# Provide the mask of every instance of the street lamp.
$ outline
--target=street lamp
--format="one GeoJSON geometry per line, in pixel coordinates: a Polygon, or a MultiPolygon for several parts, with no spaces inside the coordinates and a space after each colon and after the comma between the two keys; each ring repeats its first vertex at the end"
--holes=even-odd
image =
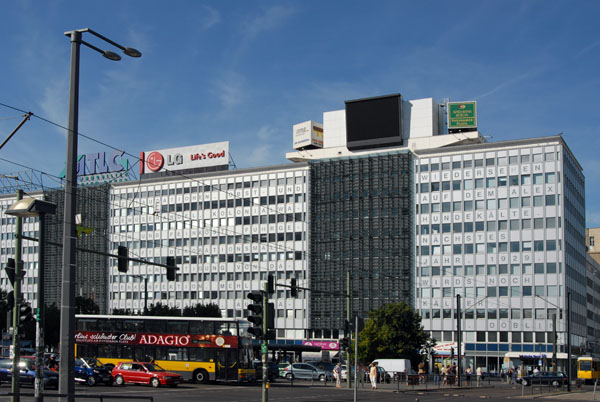
{"type": "Polygon", "coordinates": [[[144,316],[148,316],[148,280],[147,276],[139,275],[133,275],[129,275],[134,278],[141,279],[144,281],[144,316]]]}
{"type": "Polygon", "coordinates": [[[34,397],[36,402],[43,402],[43,367],[44,345],[44,321],[45,317],[44,310],[44,269],[45,247],[45,216],[48,214],[55,214],[56,208],[55,204],[45,201],[33,198],[27,198],[16,201],[6,212],[6,214],[23,218],[39,216],[39,231],[38,254],[37,297],[36,343],[36,371],[34,397]]]}
{"type": "Polygon", "coordinates": [[[74,357],[75,305],[74,300],[75,296],[76,262],[75,248],[76,232],[75,217],[76,205],[77,167],[78,114],[79,108],[79,81],[80,45],[82,44],[100,53],[105,57],[114,61],[120,60],[120,56],[113,52],[100,49],[82,40],[82,34],[87,32],[120,49],[127,55],[131,57],[141,57],[141,52],[133,48],[125,47],[87,28],[65,32],[66,36],[70,37],[71,48],[69,107],[65,180],[64,219],[62,259],[63,263],[61,301],[60,344],[61,363],[59,369],[59,394],[67,394],[67,401],[74,402],[74,357]]]}

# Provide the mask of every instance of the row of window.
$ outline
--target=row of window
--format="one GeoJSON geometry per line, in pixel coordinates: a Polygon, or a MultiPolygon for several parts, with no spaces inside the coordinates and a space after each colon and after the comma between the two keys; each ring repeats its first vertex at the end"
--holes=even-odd
{"type": "Polygon", "coordinates": [[[543,196],[532,196],[518,197],[468,201],[460,201],[436,203],[422,203],[415,206],[417,215],[420,213],[425,214],[442,212],[443,213],[480,210],[513,209],[560,205],[560,195],[547,195],[543,196]]]}
{"type": "Polygon", "coordinates": [[[438,245],[428,246],[425,245],[417,246],[417,255],[425,256],[434,255],[439,255],[485,253],[519,252],[542,251],[555,251],[561,248],[561,244],[560,240],[553,240],[518,241],[504,242],[494,242],[470,244],[438,245]]]}
{"type": "Polygon", "coordinates": [[[448,276],[452,275],[456,276],[473,275],[479,276],[488,275],[508,275],[506,274],[516,275],[523,274],[528,275],[533,273],[538,274],[562,272],[562,263],[550,263],[520,264],[512,264],[486,265],[446,266],[441,267],[437,266],[432,267],[424,266],[417,269],[417,276],[425,277],[434,276],[448,276]]]}
{"type": "Polygon", "coordinates": [[[562,296],[562,285],[547,285],[545,286],[507,286],[467,287],[455,287],[433,288],[427,287],[421,288],[417,295],[424,299],[436,299],[446,297],[454,297],[458,295],[469,298],[482,297],[517,297],[534,296],[547,297],[562,296]]]}
{"type": "Polygon", "coordinates": [[[190,247],[216,245],[228,245],[251,243],[270,243],[284,241],[303,241],[305,237],[305,232],[280,232],[276,233],[249,235],[240,235],[222,236],[190,238],[191,237],[171,239],[141,240],[123,242],[121,245],[134,249],[145,248],[168,247],[190,247]]]}
{"type": "Polygon", "coordinates": [[[305,176],[299,176],[295,177],[289,177],[285,178],[247,181],[231,183],[195,185],[189,187],[171,188],[167,188],[145,191],[137,191],[111,195],[112,200],[127,198],[128,199],[133,199],[141,197],[154,197],[174,195],[195,193],[217,191],[223,191],[246,188],[260,188],[273,187],[286,185],[303,184],[306,180],[305,176]]]}
{"type": "Polygon", "coordinates": [[[446,233],[467,233],[487,231],[487,232],[494,231],[519,230],[524,229],[542,229],[547,228],[552,229],[562,227],[562,221],[561,217],[549,217],[545,218],[538,218],[530,219],[494,220],[490,221],[462,222],[438,224],[433,224],[429,225],[425,224],[416,227],[416,233],[423,235],[446,233]]]}
{"type": "MultiPolygon", "coordinates": [[[[271,261],[299,261],[304,259],[304,252],[300,251],[288,251],[284,252],[258,253],[236,254],[223,254],[201,255],[192,255],[176,256],[176,265],[192,263],[193,264],[204,263],[204,264],[217,263],[252,262],[256,262],[260,261],[264,262],[271,261]]],[[[118,262],[116,258],[111,259],[113,266],[117,266],[118,262]]],[[[151,260],[151,256],[145,259],[147,260],[151,260]]]]}
{"type": "MultiPolygon", "coordinates": [[[[478,331],[474,332],[470,331],[464,331],[462,335],[462,342],[491,342],[532,343],[552,343],[554,340],[554,332],[534,332],[528,331],[524,332],[516,331],[511,332],[503,331],[478,331]]],[[[453,331],[445,331],[442,335],[442,331],[431,331],[431,337],[436,340],[448,342],[453,341],[453,331]]]]}
{"type": "Polygon", "coordinates": [[[528,154],[518,155],[506,157],[502,157],[470,160],[447,162],[426,164],[422,164],[416,168],[422,172],[444,170],[478,167],[489,166],[496,166],[514,165],[519,163],[537,163],[545,161],[549,162],[550,161],[560,160],[560,152],[547,152],[545,153],[536,153],[532,155],[528,154]]]}
{"type": "Polygon", "coordinates": [[[502,187],[511,186],[553,184],[557,181],[556,176],[560,182],[560,176],[553,172],[549,173],[529,174],[517,175],[505,176],[484,178],[471,179],[425,183],[416,184],[416,192],[426,193],[433,192],[455,190],[467,190],[502,187]]]}
{"type": "MultiPolygon", "coordinates": [[[[206,300],[243,300],[248,292],[236,291],[151,291],[147,291],[148,300],[188,300],[195,301],[203,299],[206,300]]],[[[145,294],[143,291],[129,291],[125,292],[111,292],[111,299],[113,302],[121,300],[144,300],[145,294]]],[[[291,291],[277,291],[270,297],[282,299],[285,298],[291,298],[291,291]]],[[[297,298],[303,298],[303,291],[299,289],[297,298]]],[[[277,317],[286,317],[282,314],[278,314],[277,317]]],[[[293,318],[303,318],[301,317],[290,317],[293,318]]],[[[286,310],[277,310],[281,312],[286,310]]]]}
{"type": "MultiPolygon", "coordinates": [[[[461,318],[472,319],[534,319],[544,319],[552,320],[555,315],[557,320],[562,319],[562,310],[558,315],[556,309],[550,308],[522,308],[510,308],[491,309],[480,308],[476,309],[468,309],[461,312],[461,318]]],[[[459,317],[455,309],[420,309],[421,317],[425,319],[434,318],[455,319],[459,317]]]]}
{"type": "MultiPolygon", "coordinates": [[[[218,281],[263,280],[267,280],[267,272],[223,272],[219,273],[180,273],[176,274],[176,280],[185,282],[212,281],[218,281]]],[[[305,271],[283,271],[271,272],[277,280],[288,280],[294,278],[301,280],[305,278],[305,271]]],[[[117,275],[112,278],[112,283],[140,283],[142,280],[136,277],[129,275],[117,275]]],[[[166,275],[156,274],[148,274],[144,276],[149,282],[165,283],[166,279],[166,275]]]]}

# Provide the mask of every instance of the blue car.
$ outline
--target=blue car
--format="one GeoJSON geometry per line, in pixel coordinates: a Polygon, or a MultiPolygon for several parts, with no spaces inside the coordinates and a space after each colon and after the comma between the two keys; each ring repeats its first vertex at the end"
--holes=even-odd
{"type": "MultiPolygon", "coordinates": [[[[27,385],[34,386],[36,376],[35,365],[35,361],[30,358],[21,358],[21,359],[18,365],[20,370],[20,381],[21,385],[27,385]]],[[[43,375],[43,383],[44,389],[50,389],[48,388],[58,389],[59,377],[58,373],[52,371],[44,368],[43,375]]],[[[11,359],[0,359],[0,380],[3,382],[10,382],[12,377],[11,372],[13,363],[11,359]]]]}
{"type": "Polygon", "coordinates": [[[110,371],[100,362],[96,359],[92,358],[77,358],[75,361],[75,381],[81,383],[93,386],[99,383],[111,386],[114,381],[110,371]]]}

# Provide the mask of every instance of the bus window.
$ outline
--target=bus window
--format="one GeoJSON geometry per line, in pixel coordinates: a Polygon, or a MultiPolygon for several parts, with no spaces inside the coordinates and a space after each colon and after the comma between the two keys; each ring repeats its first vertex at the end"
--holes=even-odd
{"type": "Polygon", "coordinates": [[[167,330],[166,332],[170,334],[187,334],[188,332],[188,323],[185,321],[167,321],[167,330]]]}
{"type": "Polygon", "coordinates": [[[103,319],[99,319],[97,324],[96,326],[96,330],[101,331],[116,331],[121,330],[121,325],[120,321],[115,321],[103,319]]]}
{"type": "Polygon", "coordinates": [[[123,320],[123,329],[124,331],[133,332],[144,332],[144,324],[143,320],[123,320]]]}
{"type": "Polygon", "coordinates": [[[190,356],[190,360],[194,361],[205,362],[209,362],[214,361],[214,356],[215,352],[213,348],[189,348],[190,356]]]}
{"type": "Polygon", "coordinates": [[[165,326],[165,322],[162,320],[152,320],[148,319],[145,324],[145,328],[146,332],[153,333],[166,333],[165,326]]]}
{"type": "Polygon", "coordinates": [[[220,323],[220,326],[218,331],[217,332],[222,335],[229,336],[237,336],[237,327],[236,323],[222,322],[224,323],[220,323]]]}
{"type": "Polygon", "coordinates": [[[187,361],[189,360],[188,355],[188,348],[168,348],[167,351],[168,360],[174,360],[187,361]]]}
{"type": "Polygon", "coordinates": [[[97,325],[97,320],[95,319],[80,319],[79,322],[79,328],[83,331],[94,331],[98,330],[97,325]]]}
{"type": "Polygon", "coordinates": [[[191,321],[190,324],[190,334],[213,334],[214,332],[214,322],[212,321],[191,321]]]}

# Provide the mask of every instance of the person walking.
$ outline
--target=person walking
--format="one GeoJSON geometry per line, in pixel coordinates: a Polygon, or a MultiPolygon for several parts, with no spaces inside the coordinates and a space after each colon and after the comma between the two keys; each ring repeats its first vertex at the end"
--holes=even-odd
{"type": "Polygon", "coordinates": [[[337,388],[341,388],[341,382],[342,378],[341,371],[342,373],[341,363],[338,362],[336,366],[334,367],[333,371],[333,375],[336,381],[336,386],[337,388]]]}
{"type": "Polygon", "coordinates": [[[467,386],[470,386],[471,384],[471,379],[472,371],[470,367],[469,365],[465,371],[466,383],[467,386]]]}
{"type": "Polygon", "coordinates": [[[481,386],[480,385],[481,379],[482,379],[483,371],[480,365],[476,370],[477,380],[477,387],[481,386]]]}
{"type": "Polygon", "coordinates": [[[439,385],[440,370],[438,365],[434,363],[433,368],[433,375],[434,385],[439,385]]]}
{"type": "Polygon", "coordinates": [[[515,384],[516,382],[517,374],[518,370],[517,368],[513,368],[511,372],[511,384],[515,384]]]}
{"type": "Polygon", "coordinates": [[[369,367],[369,377],[371,382],[372,388],[372,390],[375,390],[377,387],[377,367],[376,363],[371,363],[369,367]]]}

